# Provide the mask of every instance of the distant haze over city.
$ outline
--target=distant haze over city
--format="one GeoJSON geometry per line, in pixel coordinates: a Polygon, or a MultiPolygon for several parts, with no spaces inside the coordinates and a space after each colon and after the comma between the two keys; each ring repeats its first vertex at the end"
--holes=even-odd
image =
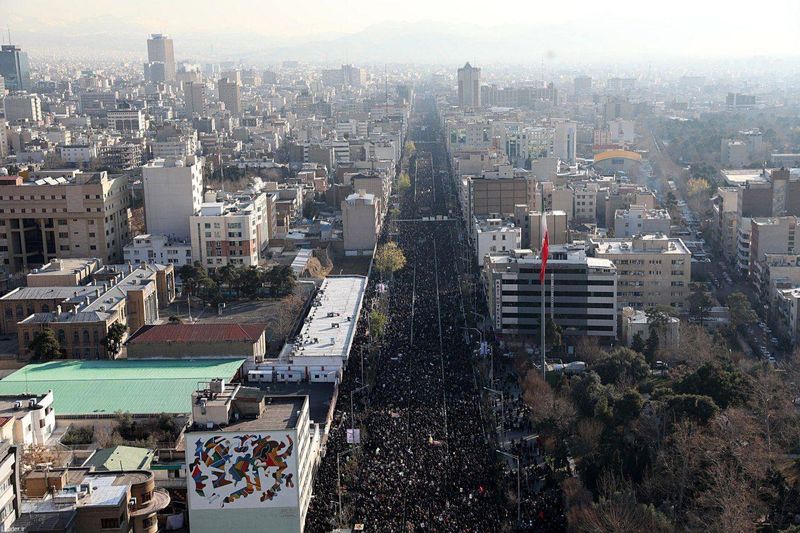
{"type": "Polygon", "coordinates": [[[493,6],[482,2],[424,1],[338,2],[314,0],[301,3],[241,1],[227,3],[179,0],[166,3],[149,0],[125,4],[88,0],[76,5],[62,0],[31,0],[20,3],[1,0],[0,7],[3,34],[2,42],[7,42],[6,25],[12,28],[11,40],[38,55],[110,56],[137,59],[144,55],[141,38],[151,32],[166,32],[175,38],[177,59],[200,57],[264,62],[293,59],[323,63],[343,62],[441,64],[469,60],[480,63],[523,64],[601,64],[694,62],[761,57],[796,58],[796,22],[800,17],[800,4],[787,0],[769,0],[759,3],[757,11],[751,1],[695,2],[680,0],[668,3],[622,1],[611,4],[585,1],[547,4],[514,0],[493,6]]]}

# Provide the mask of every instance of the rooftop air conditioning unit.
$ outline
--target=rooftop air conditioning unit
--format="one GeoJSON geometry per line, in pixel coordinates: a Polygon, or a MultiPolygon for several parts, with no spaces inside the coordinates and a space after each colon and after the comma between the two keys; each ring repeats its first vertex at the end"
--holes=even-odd
{"type": "Polygon", "coordinates": [[[17,410],[21,409],[22,405],[22,402],[18,400],[14,402],[14,409],[17,410]]]}
{"type": "Polygon", "coordinates": [[[29,407],[35,407],[37,403],[37,400],[32,398],[33,399],[29,399],[28,403],[29,407]]]}
{"type": "Polygon", "coordinates": [[[209,388],[210,388],[211,392],[216,393],[222,393],[225,388],[225,383],[224,379],[218,378],[211,380],[209,388]]]}

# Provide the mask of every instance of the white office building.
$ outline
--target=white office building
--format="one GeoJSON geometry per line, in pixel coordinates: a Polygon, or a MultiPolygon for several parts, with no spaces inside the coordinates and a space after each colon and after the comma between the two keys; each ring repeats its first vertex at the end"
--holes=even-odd
{"type": "Polygon", "coordinates": [[[553,144],[553,156],[569,164],[576,164],[577,134],[577,123],[567,120],[560,120],[555,122],[555,130],[553,144]]]}
{"type": "Polygon", "coordinates": [[[669,236],[670,232],[671,220],[669,213],[666,209],[651,209],[643,206],[633,205],[628,209],[617,209],[615,213],[614,222],[614,236],[618,238],[625,237],[631,237],[635,235],[652,234],[660,234],[669,236]]]}
{"type": "Polygon", "coordinates": [[[513,222],[505,222],[499,218],[489,218],[485,219],[475,219],[473,225],[473,238],[475,251],[478,265],[483,266],[486,255],[496,255],[509,254],[513,251],[521,247],[522,232],[520,227],[515,226],[513,222]]]}
{"type": "Polygon", "coordinates": [[[464,108],[477,108],[481,106],[480,93],[480,87],[481,69],[473,67],[467,62],[464,67],[458,69],[458,99],[459,107],[464,108]]]}
{"type": "Polygon", "coordinates": [[[183,159],[157,159],[142,167],[144,194],[146,228],[149,234],[165,235],[175,239],[188,240],[190,236],[189,217],[199,212],[202,203],[203,171],[203,157],[190,156],[183,159]]]}

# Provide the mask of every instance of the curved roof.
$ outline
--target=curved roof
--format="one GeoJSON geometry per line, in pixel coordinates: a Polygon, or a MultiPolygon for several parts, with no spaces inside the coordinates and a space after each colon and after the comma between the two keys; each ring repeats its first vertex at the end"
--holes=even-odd
{"type": "Polygon", "coordinates": [[[634,152],[626,150],[610,150],[603,152],[599,153],[594,156],[594,162],[596,163],[607,159],[614,158],[623,158],[632,160],[637,161],[641,161],[642,157],[639,153],[634,152]]]}

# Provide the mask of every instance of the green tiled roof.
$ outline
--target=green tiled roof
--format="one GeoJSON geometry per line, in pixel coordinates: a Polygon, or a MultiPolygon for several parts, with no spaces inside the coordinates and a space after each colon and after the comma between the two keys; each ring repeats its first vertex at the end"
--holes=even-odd
{"type": "Polygon", "coordinates": [[[151,449],[126,446],[116,446],[114,447],[101,449],[97,450],[83,466],[93,466],[98,471],[116,471],[149,469],[151,463],[155,453],[151,449]]]}
{"type": "Polygon", "coordinates": [[[0,396],[26,393],[45,393],[52,389],[54,396],[55,415],[104,415],[122,411],[137,414],[174,413],[187,413],[191,411],[191,394],[200,382],[216,378],[231,379],[243,364],[244,359],[181,359],[177,360],[60,360],[28,365],[0,381],[0,396]]]}

